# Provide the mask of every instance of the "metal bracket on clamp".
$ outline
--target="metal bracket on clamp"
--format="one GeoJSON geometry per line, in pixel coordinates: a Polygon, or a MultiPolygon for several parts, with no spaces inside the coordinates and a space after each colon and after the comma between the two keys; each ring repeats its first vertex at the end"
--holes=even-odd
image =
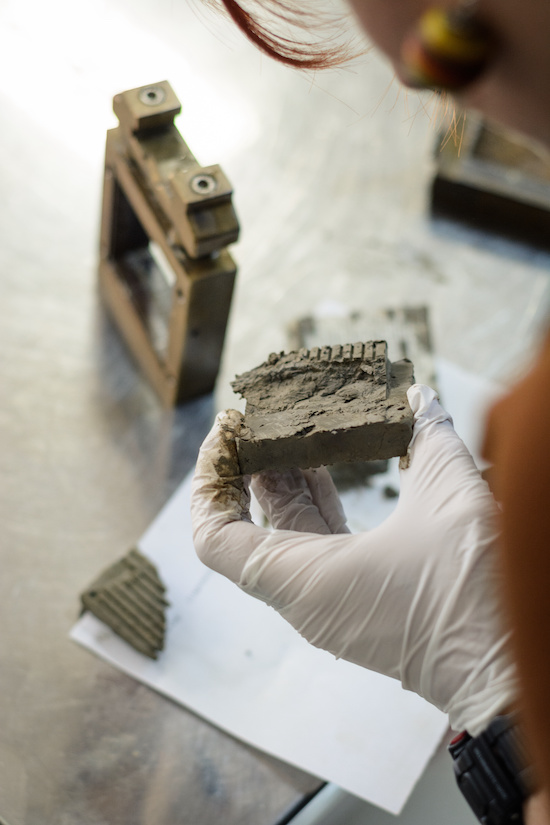
{"type": "Polygon", "coordinates": [[[239,225],[231,200],[232,187],[219,166],[200,166],[174,124],[174,118],[181,110],[181,104],[167,81],[118,93],[112,101],[120,126],[107,132],[101,232],[99,277],[101,294],[132,353],[165,405],[171,406],[212,391],[218,372],[237,268],[226,247],[238,239],[239,225]]]}

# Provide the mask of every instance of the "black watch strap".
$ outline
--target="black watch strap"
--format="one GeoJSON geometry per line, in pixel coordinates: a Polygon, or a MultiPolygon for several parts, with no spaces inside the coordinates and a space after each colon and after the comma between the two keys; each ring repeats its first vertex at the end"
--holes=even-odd
{"type": "Polygon", "coordinates": [[[453,759],[455,776],[460,789],[479,821],[485,825],[523,825],[523,802],[531,792],[530,771],[520,739],[516,720],[511,714],[496,717],[480,735],[473,737],[465,732],[454,738],[449,745],[449,751],[453,759]]]}

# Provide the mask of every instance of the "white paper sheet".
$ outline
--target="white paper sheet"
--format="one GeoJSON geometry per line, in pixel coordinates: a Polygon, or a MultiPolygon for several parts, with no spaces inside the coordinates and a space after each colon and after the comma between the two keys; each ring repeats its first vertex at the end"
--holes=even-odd
{"type": "MultiPolygon", "coordinates": [[[[395,814],[399,813],[447,727],[446,717],[416,695],[403,690],[397,682],[339,660],[309,645],[272,609],[250,597],[199,562],[192,546],[189,506],[190,477],[181,486],[140,541],[140,549],[152,559],[168,587],[169,607],[166,647],[157,662],[140,655],[89,613],[83,616],[72,630],[72,638],[139,680],[189,708],[236,737],[395,814]]],[[[443,366],[442,386],[447,386],[446,402],[452,411],[454,394],[459,428],[468,429],[472,408],[478,412],[481,397],[487,395],[486,388],[443,366]]],[[[356,493],[344,497],[355,529],[360,529],[361,511],[368,520],[370,510],[386,516],[392,502],[382,503],[382,476],[365,498],[356,493]]]]}

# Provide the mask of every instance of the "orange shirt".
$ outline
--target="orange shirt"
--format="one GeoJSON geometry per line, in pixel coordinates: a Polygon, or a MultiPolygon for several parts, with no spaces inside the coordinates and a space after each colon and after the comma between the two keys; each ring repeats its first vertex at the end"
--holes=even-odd
{"type": "Polygon", "coordinates": [[[520,703],[525,722],[527,737],[540,781],[546,789],[550,791],[550,335],[533,366],[521,381],[492,408],[489,418],[483,454],[494,466],[491,472],[491,483],[497,499],[502,505],[502,555],[505,606],[511,619],[514,650],[520,677],[520,703]]]}

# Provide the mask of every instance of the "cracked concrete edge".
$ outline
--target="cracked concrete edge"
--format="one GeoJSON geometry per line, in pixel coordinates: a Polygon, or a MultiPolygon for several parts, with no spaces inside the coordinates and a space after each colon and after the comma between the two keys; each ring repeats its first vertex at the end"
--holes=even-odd
{"type": "MultiPolygon", "coordinates": [[[[355,411],[354,417],[363,419],[358,423],[349,422],[326,428],[304,427],[292,431],[292,421],[285,435],[285,417],[288,411],[272,414],[278,418],[279,431],[274,438],[257,437],[249,425],[237,440],[239,461],[243,474],[250,474],[268,469],[283,470],[295,467],[307,468],[349,462],[381,460],[405,455],[412,435],[413,415],[406,397],[407,388],[414,382],[413,367],[410,361],[404,360],[393,363],[387,361],[386,396],[384,404],[379,399],[372,415],[366,403],[360,412],[355,411]]],[[[289,355],[271,356],[265,365],[274,364],[283,357],[288,360],[289,355]]],[[[317,411],[313,409],[310,416],[316,415],[317,411]]],[[[365,391],[370,386],[365,382],[365,391]]],[[[248,421],[245,413],[245,426],[248,421]]]]}

